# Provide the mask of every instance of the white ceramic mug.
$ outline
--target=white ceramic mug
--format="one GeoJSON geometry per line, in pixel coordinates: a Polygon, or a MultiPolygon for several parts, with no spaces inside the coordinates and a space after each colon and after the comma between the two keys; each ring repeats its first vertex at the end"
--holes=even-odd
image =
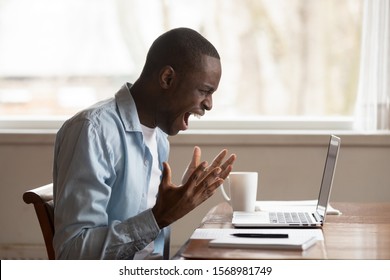
{"type": "Polygon", "coordinates": [[[221,190],[224,197],[231,205],[234,211],[255,212],[255,206],[257,197],[258,179],[258,172],[231,172],[228,177],[225,181],[230,193],[230,198],[227,194],[222,184],[221,190]]]}

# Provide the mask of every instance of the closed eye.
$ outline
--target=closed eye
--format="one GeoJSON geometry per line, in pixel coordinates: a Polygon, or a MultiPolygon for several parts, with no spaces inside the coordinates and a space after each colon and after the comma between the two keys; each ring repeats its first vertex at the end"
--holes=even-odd
{"type": "Polygon", "coordinates": [[[200,90],[200,92],[204,95],[209,95],[213,94],[214,90],[212,89],[208,89],[204,90],[200,90]]]}

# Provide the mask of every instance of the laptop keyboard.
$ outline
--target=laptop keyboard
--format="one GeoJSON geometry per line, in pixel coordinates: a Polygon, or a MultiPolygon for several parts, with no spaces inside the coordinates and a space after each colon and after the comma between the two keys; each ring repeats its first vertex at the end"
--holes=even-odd
{"type": "Polygon", "coordinates": [[[311,220],[309,214],[305,212],[271,212],[270,215],[270,219],[271,223],[286,224],[294,223],[295,224],[310,224],[311,220]]]}

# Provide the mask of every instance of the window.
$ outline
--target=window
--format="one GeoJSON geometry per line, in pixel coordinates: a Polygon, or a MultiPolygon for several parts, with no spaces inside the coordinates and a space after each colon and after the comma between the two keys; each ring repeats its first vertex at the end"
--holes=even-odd
{"type": "Polygon", "coordinates": [[[128,1],[94,0],[0,0],[0,107],[0,117],[39,118],[72,115],[77,111],[99,100],[113,96],[123,83],[135,81],[142,68],[147,50],[154,39],[165,31],[178,26],[187,26],[199,31],[217,47],[222,58],[223,73],[219,88],[214,97],[214,109],[206,115],[205,120],[224,119],[256,120],[260,117],[282,119],[286,117],[301,118],[336,118],[353,116],[358,83],[360,44],[362,21],[362,0],[317,0],[313,1],[295,0],[214,0],[182,1],[168,0],[134,0],[128,1]]]}

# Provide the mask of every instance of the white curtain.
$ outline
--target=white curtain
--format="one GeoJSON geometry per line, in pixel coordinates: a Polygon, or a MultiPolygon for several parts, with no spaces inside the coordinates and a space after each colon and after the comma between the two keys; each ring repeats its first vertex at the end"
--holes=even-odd
{"type": "Polygon", "coordinates": [[[365,0],[363,20],[363,27],[361,53],[360,70],[357,105],[356,110],[356,128],[367,131],[382,130],[390,130],[390,0],[365,0]]]}

